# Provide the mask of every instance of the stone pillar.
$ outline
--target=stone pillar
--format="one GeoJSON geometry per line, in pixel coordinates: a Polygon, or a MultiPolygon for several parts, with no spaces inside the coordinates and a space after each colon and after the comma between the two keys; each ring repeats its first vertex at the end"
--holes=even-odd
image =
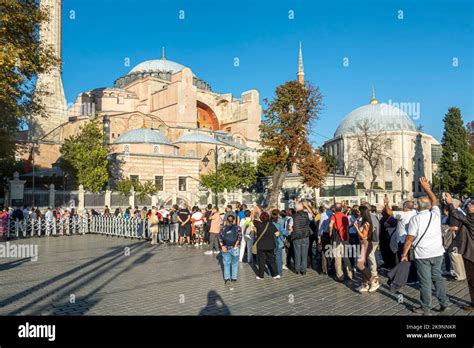
{"type": "Polygon", "coordinates": [[[152,195],[151,198],[151,202],[152,206],[153,206],[157,207],[158,205],[158,199],[157,195],[152,195]]]}
{"type": "Polygon", "coordinates": [[[111,197],[112,191],[107,189],[105,192],[105,201],[104,205],[108,206],[110,209],[111,205],[111,197]]]}
{"type": "Polygon", "coordinates": [[[83,184],[79,185],[78,196],[78,211],[83,211],[85,207],[85,192],[83,184]]]}
{"type": "Polygon", "coordinates": [[[177,194],[176,192],[172,192],[172,202],[173,206],[175,204],[177,204],[177,194]]]}
{"type": "Polygon", "coordinates": [[[13,176],[13,180],[9,180],[9,192],[8,199],[4,200],[11,206],[20,206],[24,204],[24,186],[26,182],[27,181],[21,180],[19,178],[19,173],[15,172],[13,176]]]}
{"type": "Polygon", "coordinates": [[[129,204],[131,207],[135,207],[135,191],[133,187],[132,188],[130,192],[129,200],[129,204]]]}
{"type": "Polygon", "coordinates": [[[54,184],[51,184],[49,188],[49,207],[54,208],[55,206],[55,189],[54,184]]]}

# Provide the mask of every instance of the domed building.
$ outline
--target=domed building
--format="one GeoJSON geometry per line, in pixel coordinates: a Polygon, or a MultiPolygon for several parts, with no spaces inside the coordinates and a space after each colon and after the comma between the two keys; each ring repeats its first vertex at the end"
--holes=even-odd
{"type": "Polygon", "coordinates": [[[325,142],[323,146],[328,154],[334,156],[337,162],[336,174],[353,177],[358,191],[363,194],[370,195],[369,190],[372,179],[372,170],[367,158],[380,158],[375,171],[376,177],[373,196],[368,198],[372,203],[380,206],[383,202],[383,198],[386,193],[392,204],[399,204],[402,200],[419,196],[422,192],[418,184],[418,177],[424,176],[431,180],[436,171],[440,145],[436,139],[417,128],[410,117],[401,109],[393,104],[379,103],[374,92],[369,104],[361,106],[350,112],[336,129],[333,139],[325,142]],[[361,150],[361,145],[366,145],[371,143],[377,145],[379,155],[368,155],[366,151],[361,150]]]}
{"type": "Polygon", "coordinates": [[[259,144],[259,126],[261,122],[262,108],[259,102],[259,93],[255,90],[246,91],[238,98],[229,93],[218,93],[212,90],[210,84],[195,75],[188,66],[166,59],[163,50],[161,59],[148,60],[140,63],[115,81],[113,86],[97,88],[81,93],[69,110],[68,119],[43,137],[38,143],[35,161],[37,166],[49,168],[58,160],[60,147],[64,140],[77,133],[83,124],[94,119],[103,125],[106,141],[111,150],[111,155],[118,163],[113,179],[130,178],[141,181],[153,180],[162,191],[159,195],[166,201],[174,202],[181,201],[195,202],[199,192],[199,176],[214,169],[213,160],[207,168],[201,161],[211,148],[222,147],[220,161],[235,160],[247,160],[256,163],[259,144]]]}

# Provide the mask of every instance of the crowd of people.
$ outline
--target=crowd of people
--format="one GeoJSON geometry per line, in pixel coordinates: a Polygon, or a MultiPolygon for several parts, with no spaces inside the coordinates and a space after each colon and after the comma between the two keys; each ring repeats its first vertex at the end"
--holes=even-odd
{"type": "MultiPolygon", "coordinates": [[[[302,199],[286,210],[266,209],[256,205],[249,209],[245,204],[227,205],[223,212],[210,204],[204,210],[196,206],[191,208],[187,204],[173,205],[169,210],[164,207],[115,209],[113,214],[107,205],[101,213],[92,208],[90,216],[121,217],[125,219],[138,218],[148,223],[148,227],[141,237],[147,238],[152,245],[171,245],[206,249],[205,255],[221,254],[224,282],[231,291],[238,277],[239,263],[249,263],[256,272],[256,279],[260,281],[268,274],[275,280],[280,279],[287,270],[305,276],[308,269],[314,269],[320,274],[332,277],[339,282],[359,282],[356,289],[361,293],[374,293],[381,287],[379,272],[386,272],[392,287],[398,289],[404,285],[419,285],[421,306],[413,312],[430,316],[432,308],[432,285],[434,285],[440,305],[439,312],[450,310],[450,302],[445,291],[445,278],[450,281],[463,281],[467,279],[471,301],[464,309],[474,311],[474,236],[473,227],[474,201],[469,199],[462,201],[452,198],[448,193],[440,203],[425,178],[420,178],[420,184],[426,194],[415,202],[410,200],[404,201],[401,207],[391,206],[386,196],[382,212],[368,203],[351,206],[344,202],[314,207],[310,201],[302,199]]],[[[74,209],[48,209],[43,213],[37,209],[19,208],[13,209],[4,208],[0,213],[0,236],[5,230],[8,220],[39,219],[71,219],[77,214],[74,209]]]]}

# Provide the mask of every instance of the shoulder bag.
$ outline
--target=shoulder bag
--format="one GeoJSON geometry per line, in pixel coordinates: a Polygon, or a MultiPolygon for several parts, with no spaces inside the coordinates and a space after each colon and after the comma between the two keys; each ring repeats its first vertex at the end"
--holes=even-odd
{"type": "Polygon", "coordinates": [[[424,232],[420,238],[415,245],[412,245],[412,247],[410,250],[410,260],[414,260],[414,251],[421,241],[425,235],[428,230],[429,227],[431,223],[432,217],[432,212],[430,212],[430,218],[427,226],[424,232]]]}
{"type": "Polygon", "coordinates": [[[260,240],[266,232],[269,226],[270,222],[267,222],[267,224],[264,229],[262,233],[255,242],[252,247],[252,254],[257,254],[257,245],[260,240]]]}

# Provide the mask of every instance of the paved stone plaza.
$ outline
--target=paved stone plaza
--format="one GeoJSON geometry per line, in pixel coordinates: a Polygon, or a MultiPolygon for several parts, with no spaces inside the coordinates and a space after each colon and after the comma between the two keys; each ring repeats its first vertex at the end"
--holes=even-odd
{"type": "MultiPolygon", "coordinates": [[[[383,286],[374,294],[360,294],[354,291],[358,283],[338,283],[311,270],[304,277],[285,270],[282,279],[274,280],[270,277],[257,281],[251,267],[245,263],[240,265],[238,282],[232,292],[224,286],[218,255],[205,256],[202,249],[168,246],[151,246],[143,241],[97,235],[77,235],[68,237],[53,237],[18,240],[9,243],[32,243],[38,245],[39,257],[36,262],[24,259],[0,258],[0,315],[237,315],[413,315],[410,310],[411,306],[418,303],[418,292],[415,287],[402,288],[403,302],[399,304],[399,296],[389,293],[385,278],[382,279],[383,286]]],[[[466,315],[458,306],[468,303],[468,291],[466,282],[446,282],[449,297],[454,304],[449,314],[456,315],[466,315]]]]}

